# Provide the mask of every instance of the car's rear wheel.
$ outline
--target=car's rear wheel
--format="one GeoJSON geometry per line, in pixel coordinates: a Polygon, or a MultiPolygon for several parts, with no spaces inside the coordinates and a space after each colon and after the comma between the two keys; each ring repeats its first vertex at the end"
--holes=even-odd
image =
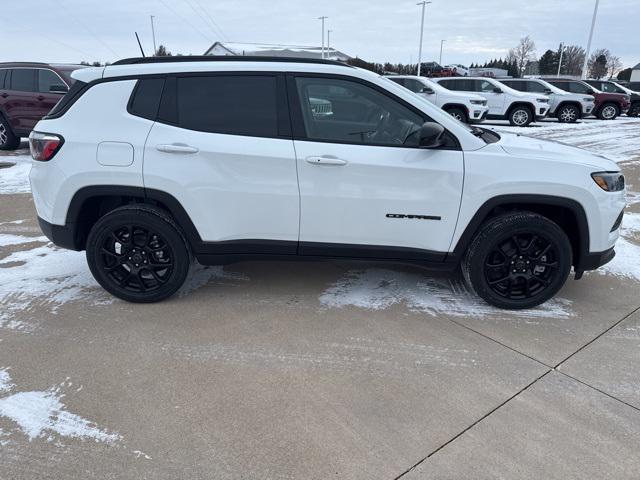
{"type": "Polygon", "coordinates": [[[1,114],[0,117],[0,150],[14,150],[18,148],[20,144],[20,137],[15,136],[9,124],[1,114]]]}
{"type": "Polygon", "coordinates": [[[463,275],[469,287],[489,304],[506,309],[522,309],[534,307],[545,302],[554,296],[564,284],[569,274],[572,263],[572,254],[571,245],[567,236],[559,226],[545,217],[531,212],[516,212],[495,217],[484,224],[473,240],[462,262],[463,275]]]}
{"type": "Polygon", "coordinates": [[[533,120],[533,114],[530,108],[526,106],[516,106],[510,111],[509,116],[509,121],[512,126],[525,127],[529,125],[533,120]]]}
{"type": "Polygon", "coordinates": [[[611,103],[606,103],[600,109],[598,117],[603,120],[614,120],[620,114],[620,110],[617,104],[611,103]]]}
{"type": "Polygon", "coordinates": [[[557,113],[558,121],[562,123],[574,123],[579,119],[580,115],[579,109],[574,105],[562,105],[557,113]]]}
{"type": "Polygon", "coordinates": [[[91,230],[87,242],[86,253],[88,264],[93,275],[100,285],[116,297],[132,302],[145,303],[156,302],[170,297],[182,286],[188,273],[191,261],[189,248],[180,230],[171,217],[163,211],[154,207],[143,205],[133,205],[115,209],[98,220],[91,230]]]}
{"type": "Polygon", "coordinates": [[[466,113],[463,109],[456,107],[452,107],[447,109],[447,111],[451,116],[460,121],[464,123],[468,123],[468,118],[466,113]]]}

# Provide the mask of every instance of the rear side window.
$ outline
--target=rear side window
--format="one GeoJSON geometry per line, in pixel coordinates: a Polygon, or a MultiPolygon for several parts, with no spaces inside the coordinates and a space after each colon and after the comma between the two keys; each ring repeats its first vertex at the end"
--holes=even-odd
{"type": "Polygon", "coordinates": [[[575,82],[570,82],[569,85],[570,92],[575,93],[584,94],[588,94],[592,93],[590,89],[585,85],[581,83],[575,82]]]}
{"type": "Polygon", "coordinates": [[[150,120],[155,120],[157,115],[165,81],[163,78],[151,78],[149,79],[143,79],[139,80],[133,93],[129,105],[129,112],[133,115],[149,119],[150,120]]]}
{"type": "Polygon", "coordinates": [[[536,82],[530,81],[526,82],[522,82],[522,83],[526,83],[527,87],[526,91],[536,93],[542,93],[544,94],[547,90],[547,88],[543,85],[536,82]]]}
{"type": "Polygon", "coordinates": [[[5,87],[5,78],[8,70],[6,69],[0,69],[0,89],[4,89],[5,87]]]}
{"type": "Polygon", "coordinates": [[[278,135],[277,94],[276,76],[262,75],[216,75],[210,76],[177,77],[177,124],[182,128],[213,133],[274,137],[278,135]]]}
{"type": "Polygon", "coordinates": [[[11,84],[10,89],[12,90],[28,92],[36,92],[36,69],[13,69],[11,76],[11,84]]]}
{"type": "Polygon", "coordinates": [[[42,93],[56,93],[66,92],[68,89],[67,85],[64,82],[57,74],[50,70],[44,69],[38,69],[38,91],[42,93]]]}

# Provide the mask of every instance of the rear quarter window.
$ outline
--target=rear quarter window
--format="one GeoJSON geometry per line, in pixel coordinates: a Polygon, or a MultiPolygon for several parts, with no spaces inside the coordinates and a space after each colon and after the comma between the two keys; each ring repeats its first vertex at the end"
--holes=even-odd
{"type": "Polygon", "coordinates": [[[128,109],[130,114],[151,120],[155,120],[157,116],[163,89],[165,82],[164,78],[139,79],[131,96],[128,109]]]}

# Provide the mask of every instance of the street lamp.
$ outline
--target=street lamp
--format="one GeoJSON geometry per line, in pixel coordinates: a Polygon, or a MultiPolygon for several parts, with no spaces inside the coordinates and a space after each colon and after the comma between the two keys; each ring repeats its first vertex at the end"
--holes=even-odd
{"type": "Polygon", "coordinates": [[[333,30],[329,29],[327,31],[327,57],[329,57],[331,48],[330,45],[330,34],[331,34],[333,30]]]}
{"type": "Polygon", "coordinates": [[[562,63],[564,50],[565,50],[565,47],[563,43],[561,43],[560,46],[560,51],[559,64],[557,72],[557,77],[559,78],[560,76],[562,63]]]}
{"type": "Polygon", "coordinates": [[[595,5],[589,36],[587,47],[585,54],[585,57],[582,72],[582,79],[587,79],[587,73],[588,62],[593,35],[598,9],[599,4],[599,0],[596,0],[595,5]]]}
{"type": "Polygon", "coordinates": [[[423,38],[425,13],[426,5],[433,3],[430,1],[423,1],[416,4],[422,6],[422,12],[420,32],[419,54],[418,57],[418,68],[417,75],[420,76],[421,67],[422,53],[423,38]]]}
{"type": "Polygon", "coordinates": [[[439,60],[439,64],[442,64],[442,60],[443,44],[443,43],[447,41],[443,39],[442,41],[441,39],[440,53],[439,60]]]}
{"type": "Polygon", "coordinates": [[[318,19],[321,20],[322,36],[322,43],[321,56],[323,60],[325,57],[325,45],[324,41],[325,37],[325,29],[324,24],[325,26],[325,20],[329,17],[325,16],[318,17],[318,19]]]}

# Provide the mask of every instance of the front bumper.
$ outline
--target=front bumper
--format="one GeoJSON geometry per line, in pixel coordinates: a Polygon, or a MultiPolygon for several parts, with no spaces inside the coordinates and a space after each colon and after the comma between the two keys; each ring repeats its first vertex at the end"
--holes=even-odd
{"type": "Polygon", "coordinates": [[[476,113],[476,115],[473,115],[477,112],[472,112],[472,116],[469,117],[469,124],[471,124],[482,123],[486,118],[489,110],[485,110],[479,117],[476,113]]]}
{"type": "Polygon", "coordinates": [[[615,256],[615,251],[613,247],[602,252],[589,253],[581,258],[578,265],[575,266],[575,278],[576,280],[580,279],[585,271],[594,270],[610,262],[615,256]]]}

